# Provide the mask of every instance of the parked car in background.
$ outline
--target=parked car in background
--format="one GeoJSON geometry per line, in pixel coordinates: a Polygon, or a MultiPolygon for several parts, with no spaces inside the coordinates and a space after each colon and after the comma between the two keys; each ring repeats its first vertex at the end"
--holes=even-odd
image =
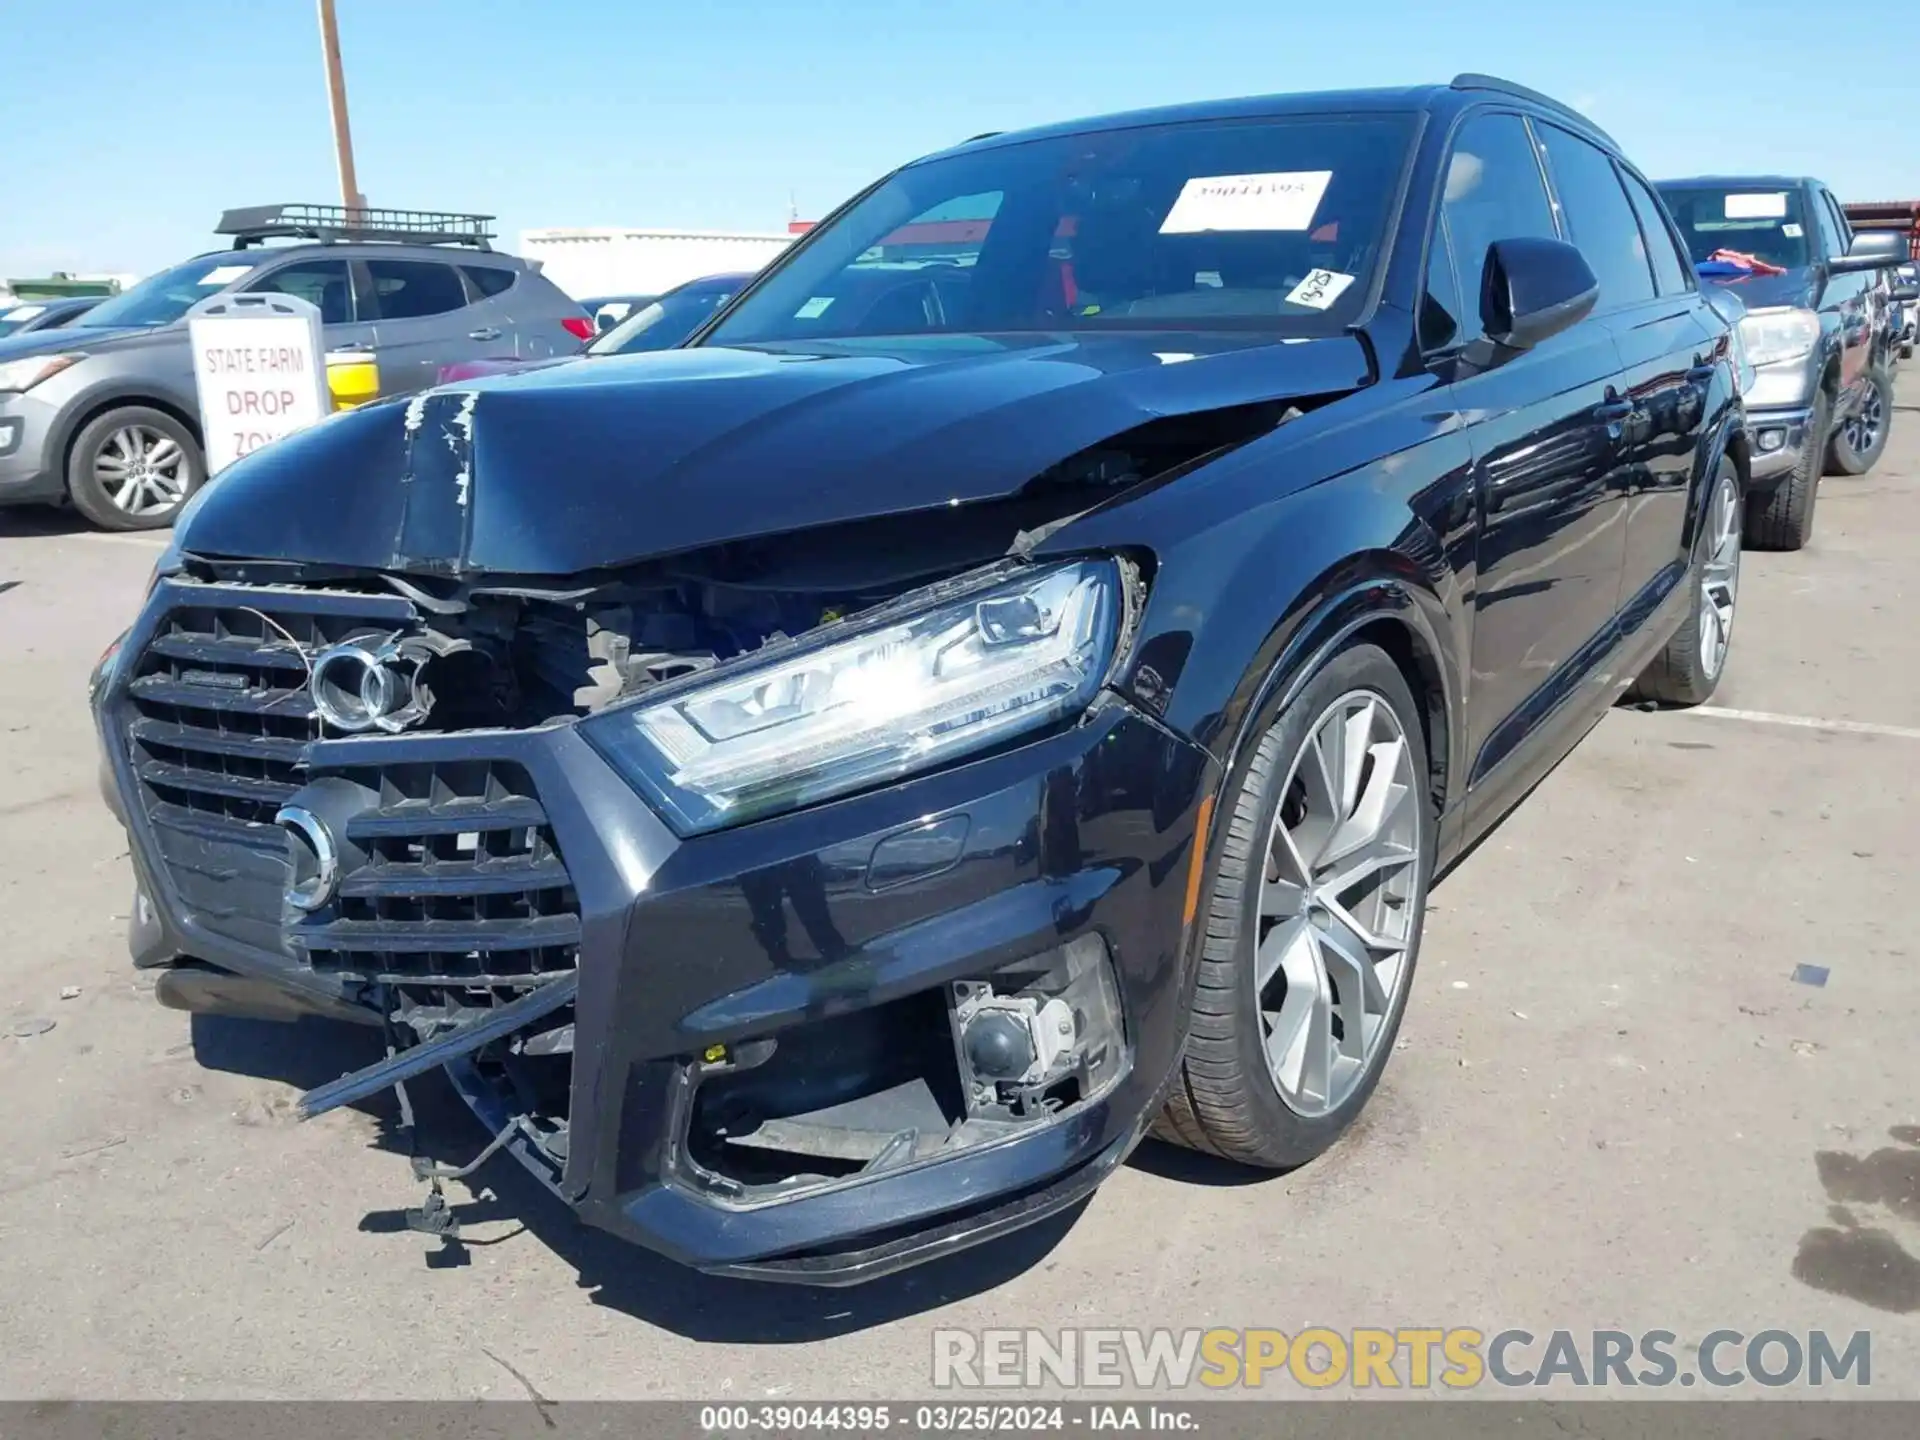
{"type": "Polygon", "coordinates": [[[1735,290],[1749,311],[1740,328],[1757,376],[1745,402],[1755,442],[1746,525],[1747,541],[1760,548],[1798,550],[1812,534],[1819,481],[1823,473],[1864,474],[1883,454],[1893,416],[1890,344],[1875,297],[1878,274],[1905,259],[1904,241],[1891,233],[1854,233],[1827,186],[1812,178],[1736,176],[1663,181],[1657,186],[1706,282],[1735,290]]]}
{"type": "MultiPolygon", "coordinates": [[[[167,1004],[248,1013],[314,1009],[385,1027],[387,1056],[301,1098],[311,1116],[441,1067],[493,1137],[593,1224],[709,1271],[814,1284],[858,1282],[1061,1213],[1104,1181],[1146,1132],[1266,1169],[1311,1162],[1355,1124],[1391,1058],[1416,971],[1429,885],[1530,792],[1627,689],[1673,704],[1705,701],[1725,671],[1739,588],[1743,450],[1728,323],[1700,291],[1662,205],[1610,138],[1572,110],[1505,81],[1469,76],[1422,88],[1208,102],[982,138],[906,166],[862,193],[678,348],[555,366],[347,413],[238,462],[184,517],[131,631],[94,676],[93,706],[139,889],[130,941],[167,1004]],[[903,227],[967,213],[949,266],[876,260],[903,227]]],[[[416,1223],[447,1220],[435,1189],[416,1223]]]]}
{"type": "Polygon", "coordinates": [[[18,302],[0,308],[0,338],[58,328],[70,324],[100,303],[102,296],[52,298],[18,302]]]}
{"type": "Polygon", "coordinates": [[[708,276],[684,284],[651,301],[589,343],[578,355],[529,361],[500,357],[445,366],[439,377],[443,384],[491,375],[547,367],[574,359],[597,359],[672,348],[684,342],[753,277],[749,273],[708,276]]]}
{"type": "Polygon", "coordinates": [[[590,297],[580,302],[581,307],[593,322],[596,333],[603,333],[623,320],[635,310],[652,302],[658,296],[651,294],[590,297]]]}
{"type": "Polygon", "coordinates": [[[220,294],[270,292],[297,296],[319,307],[328,352],[366,351],[376,359],[380,395],[408,394],[433,384],[443,364],[497,352],[532,359],[572,352],[593,333],[588,319],[570,299],[518,258],[491,251],[484,217],[376,210],[354,225],[334,206],[277,206],[227,212],[216,232],[233,238],[232,248],[198,256],[107,299],[59,330],[0,338],[0,505],[69,502],[102,529],[136,529],[168,525],[206,474],[186,314],[195,303],[220,294]]]}
{"type": "Polygon", "coordinates": [[[1892,276],[1892,294],[1894,310],[1895,340],[1900,357],[1904,359],[1912,358],[1916,341],[1920,336],[1920,264],[1910,261],[1897,269],[1892,276]]]}

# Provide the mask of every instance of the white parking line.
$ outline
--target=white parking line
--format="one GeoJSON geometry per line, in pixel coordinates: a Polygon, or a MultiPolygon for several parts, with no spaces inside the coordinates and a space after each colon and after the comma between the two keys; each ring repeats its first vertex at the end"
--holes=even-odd
{"type": "Polygon", "coordinates": [[[65,538],[69,538],[138,545],[150,548],[163,548],[168,540],[168,531],[122,533],[94,531],[78,531],[65,538]]]}
{"type": "Polygon", "coordinates": [[[1712,706],[1698,706],[1678,713],[1713,718],[1779,726],[1914,740],[1920,740],[1920,728],[1816,717],[1807,717],[1712,706]]]}

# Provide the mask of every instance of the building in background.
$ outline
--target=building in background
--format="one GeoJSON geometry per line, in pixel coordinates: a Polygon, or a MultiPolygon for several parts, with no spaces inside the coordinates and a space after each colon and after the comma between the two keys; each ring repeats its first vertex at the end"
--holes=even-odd
{"type": "Polygon", "coordinates": [[[65,272],[55,272],[49,277],[0,280],[0,305],[14,302],[86,296],[111,296],[136,283],[139,277],[131,274],[76,274],[65,272]]]}
{"type": "Polygon", "coordinates": [[[544,276],[576,299],[613,295],[657,295],[687,281],[712,274],[757,271],[785,249],[794,237],[785,233],[723,233],[677,230],[600,227],[523,230],[520,239],[520,254],[528,260],[540,262],[544,276]]]}

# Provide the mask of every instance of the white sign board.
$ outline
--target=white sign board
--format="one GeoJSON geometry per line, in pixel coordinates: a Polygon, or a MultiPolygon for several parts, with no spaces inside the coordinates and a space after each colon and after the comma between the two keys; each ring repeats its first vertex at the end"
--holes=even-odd
{"type": "Polygon", "coordinates": [[[299,298],[274,294],[242,294],[211,298],[189,310],[189,326],[209,476],[273,441],[318,422],[331,411],[319,309],[299,298]]]}

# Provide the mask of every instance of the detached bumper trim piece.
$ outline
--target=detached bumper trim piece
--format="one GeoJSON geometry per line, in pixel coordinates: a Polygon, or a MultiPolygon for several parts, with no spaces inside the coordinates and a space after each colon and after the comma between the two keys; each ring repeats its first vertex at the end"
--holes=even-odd
{"type": "Polygon", "coordinates": [[[295,1106],[298,1118],[306,1120],[374,1094],[464,1056],[510,1034],[572,1001],[579,985],[577,975],[569,974],[493,1011],[488,1017],[411,1048],[303,1094],[295,1106]]]}

